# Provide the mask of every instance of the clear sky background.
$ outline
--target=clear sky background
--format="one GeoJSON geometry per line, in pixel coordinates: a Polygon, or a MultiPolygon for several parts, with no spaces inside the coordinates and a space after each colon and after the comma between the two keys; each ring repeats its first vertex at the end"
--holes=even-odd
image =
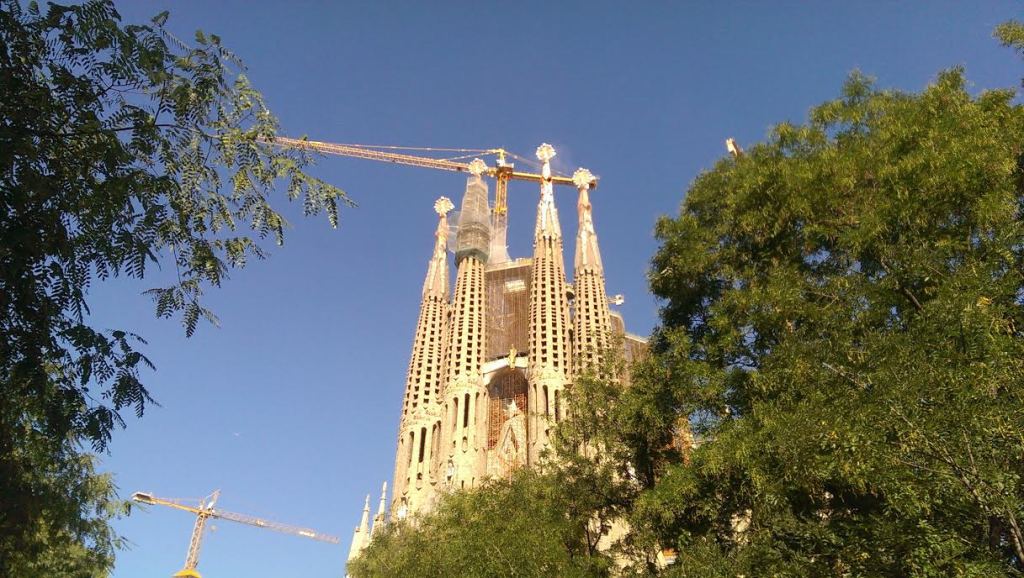
{"type": "MultiPolygon", "coordinates": [[[[584,165],[602,178],[592,199],[609,292],[626,294],[622,311],[631,332],[647,335],[657,322],[657,303],[646,288],[646,270],[656,247],[651,231],[658,216],[676,212],[690,182],[725,154],[724,139],[731,136],[746,146],[763,139],[777,121],[802,121],[812,106],[837,96],[844,79],[855,68],[875,76],[882,87],[920,91],[945,67],[964,65],[973,90],[1017,86],[1024,70],[1017,57],[990,38],[996,23],[1024,15],[1017,2],[525,2],[305,2],[125,0],[118,5],[127,22],[140,22],[165,9],[171,10],[170,29],[187,39],[197,27],[216,34],[245,61],[286,134],[334,142],[473,148],[503,147],[529,157],[542,141],[557,148],[556,169],[566,173],[584,165]]],[[[142,283],[120,281],[94,286],[92,302],[96,324],[132,329],[145,336],[157,371],[144,377],[160,404],[116,434],[103,466],[114,474],[124,497],[139,489],[170,497],[199,497],[221,488],[220,507],[341,536],[338,547],[223,521],[206,538],[199,568],[206,577],[339,577],[367,492],[375,510],[382,481],[391,477],[406,368],[435,221],[432,204],[442,194],[458,200],[465,183],[460,175],[330,156],[321,160],[314,173],[347,190],[360,207],[343,211],[341,229],[331,230],[324,218],[303,219],[300,204],[279,203],[295,227],[268,261],[253,263],[208,296],[222,327],[204,326],[189,340],[178,323],[155,320],[153,304],[139,292],[159,283],[161,275],[142,283]]],[[[115,524],[132,546],[120,555],[114,577],[168,576],[182,565],[193,521],[186,513],[150,506],[115,524]]],[[[537,186],[514,182],[510,190],[509,244],[512,256],[530,256],[537,186]]],[[[575,222],[575,191],[556,192],[571,267],[575,222]]]]}

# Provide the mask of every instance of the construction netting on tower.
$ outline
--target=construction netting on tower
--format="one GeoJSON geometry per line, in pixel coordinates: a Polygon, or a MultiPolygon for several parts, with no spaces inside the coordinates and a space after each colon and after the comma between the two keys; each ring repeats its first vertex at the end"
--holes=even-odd
{"type": "Polygon", "coordinates": [[[492,223],[489,256],[489,263],[494,264],[501,264],[510,261],[507,244],[507,208],[500,209],[505,213],[498,214],[499,208],[495,207],[492,223]]]}
{"type": "Polygon", "coordinates": [[[456,222],[455,246],[456,262],[460,262],[466,257],[475,256],[483,263],[487,263],[490,246],[491,222],[490,208],[488,204],[488,187],[479,175],[473,175],[467,179],[466,187],[461,206],[456,222]]]}

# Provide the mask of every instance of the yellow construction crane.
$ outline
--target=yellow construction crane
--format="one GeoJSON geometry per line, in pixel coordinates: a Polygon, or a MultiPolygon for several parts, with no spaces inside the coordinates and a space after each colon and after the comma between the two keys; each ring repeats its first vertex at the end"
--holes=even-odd
{"type": "Polygon", "coordinates": [[[215,509],[215,503],[219,496],[219,489],[193,507],[188,500],[161,498],[145,492],[136,492],[131,496],[134,501],[146,504],[166,506],[191,513],[197,516],[192,534],[186,559],[183,569],[173,575],[174,577],[201,578],[200,574],[196,569],[206,523],[209,518],[223,519],[335,544],[339,543],[339,538],[320,533],[310,529],[292,526],[241,514],[215,509]]]}
{"type": "MultiPolygon", "coordinates": [[[[540,183],[545,182],[545,174],[517,171],[512,163],[508,162],[509,157],[526,160],[502,148],[484,149],[472,149],[340,144],[276,136],[272,142],[277,145],[312,150],[327,154],[457,172],[463,172],[495,178],[495,202],[492,214],[492,228],[503,245],[507,229],[507,188],[510,180],[522,180],[540,183]],[[454,157],[438,158],[395,152],[400,150],[439,153],[462,153],[454,157]],[[469,162],[463,162],[466,158],[492,155],[496,157],[494,166],[490,166],[478,157],[469,162]]],[[[581,186],[573,177],[561,175],[550,175],[550,182],[555,185],[581,186]]],[[[589,189],[596,188],[598,179],[586,171],[589,189]]]]}

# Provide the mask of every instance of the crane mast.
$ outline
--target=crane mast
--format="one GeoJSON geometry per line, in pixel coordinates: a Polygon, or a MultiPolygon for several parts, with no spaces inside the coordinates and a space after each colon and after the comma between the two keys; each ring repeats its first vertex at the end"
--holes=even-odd
{"type": "Polygon", "coordinates": [[[325,542],[337,544],[340,540],[336,537],[305,528],[275,522],[247,515],[221,510],[214,508],[220,492],[217,490],[194,506],[183,500],[158,497],[146,492],[137,492],[132,495],[132,500],[140,503],[165,506],[195,514],[196,518],[184,566],[174,577],[191,578],[202,578],[197,569],[204,532],[207,522],[210,518],[223,519],[325,542]]]}

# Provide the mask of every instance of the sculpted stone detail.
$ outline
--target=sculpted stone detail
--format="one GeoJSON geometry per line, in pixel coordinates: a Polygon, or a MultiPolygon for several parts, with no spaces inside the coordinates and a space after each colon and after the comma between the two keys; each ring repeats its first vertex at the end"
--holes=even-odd
{"type": "Polygon", "coordinates": [[[526,420],[513,399],[507,410],[507,418],[501,429],[497,453],[498,469],[498,474],[504,477],[509,476],[515,469],[526,465],[527,461],[526,447],[527,443],[526,420]]]}

